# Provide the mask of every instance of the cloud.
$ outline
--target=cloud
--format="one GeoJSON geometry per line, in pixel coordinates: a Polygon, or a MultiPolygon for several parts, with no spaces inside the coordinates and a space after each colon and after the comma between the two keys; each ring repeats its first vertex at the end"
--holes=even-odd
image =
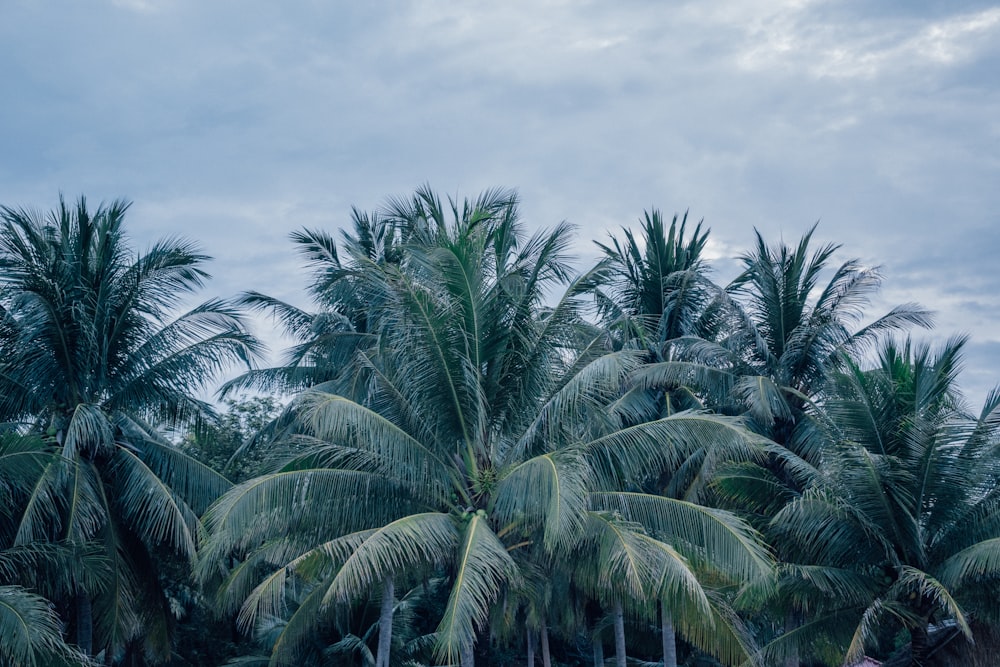
{"type": "Polygon", "coordinates": [[[971,61],[985,50],[994,49],[1000,30],[1000,8],[993,7],[974,12],[939,18],[904,18],[899,16],[866,20],[851,16],[825,20],[806,10],[808,6],[796,4],[791,9],[762,14],[749,23],[744,44],[737,58],[740,67],[752,71],[775,69],[800,72],[815,78],[854,79],[871,80],[904,72],[918,72],[930,66],[951,66],[971,61]]]}
{"type": "MultiPolygon", "coordinates": [[[[986,231],[999,226],[1000,138],[1000,8],[966,3],[958,13],[945,3],[785,2],[754,0],[704,3],[508,2],[271,3],[258,0],[152,0],[59,7],[25,0],[12,0],[0,25],[0,58],[5,64],[5,102],[0,108],[0,202],[49,207],[59,190],[97,200],[126,195],[137,202],[129,217],[139,244],[168,232],[198,238],[216,260],[212,288],[225,295],[247,287],[299,298],[306,279],[286,234],[304,225],[334,229],[347,221],[351,204],[367,209],[426,182],[446,193],[469,195],[489,186],[518,186],[529,226],[550,226],[565,218],[577,225],[581,267],[597,256],[591,241],[636,221],[651,206],[704,219],[720,262],[748,247],[755,226],[770,240],[796,239],[818,219],[818,238],[844,243],[844,254],[885,265],[892,298],[927,297],[947,324],[973,321],[975,295],[943,291],[934,272],[946,266],[949,284],[989,290],[1000,240],[986,231]]],[[[974,336],[1000,329],[1000,322],[984,314],[974,336]]]]}

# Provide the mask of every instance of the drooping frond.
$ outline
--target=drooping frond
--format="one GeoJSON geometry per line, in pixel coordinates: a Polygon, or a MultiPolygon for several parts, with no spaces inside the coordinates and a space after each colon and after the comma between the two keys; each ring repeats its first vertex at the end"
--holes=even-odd
{"type": "Polygon", "coordinates": [[[450,559],[458,543],[459,536],[452,517],[442,513],[432,512],[410,515],[389,523],[371,532],[342,564],[328,586],[323,598],[324,604],[350,601],[366,591],[374,584],[399,572],[405,572],[421,565],[439,565],[450,559]]]}
{"type": "Polygon", "coordinates": [[[753,458],[758,438],[740,427],[738,420],[704,413],[682,412],[665,418],[624,428],[596,438],[584,444],[589,462],[600,478],[613,487],[617,485],[616,480],[623,482],[646,479],[663,470],[677,468],[693,451],[719,449],[730,451],[737,461],[753,458]]]}
{"type": "Polygon", "coordinates": [[[315,437],[347,447],[371,453],[377,460],[379,471],[413,488],[425,487],[424,494],[430,496],[444,493],[451,483],[454,467],[441,459],[446,453],[433,451],[383,416],[344,397],[318,392],[307,392],[297,401],[301,411],[301,418],[315,437]]]}
{"type": "Polygon", "coordinates": [[[504,474],[493,495],[493,504],[489,511],[493,514],[501,525],[523,522],[522,530],[537,526],[542,526],[544,547],[551,552],[559,545],[573,542],[581,531],[586,518],[586,494],[590,480],[581,452],[566,448],[532,458],[514,467],[504,474]]]}
{"type": "Polygon", "coordinates": [[[398,493],[398,488],[378,475],[352,471],[307,469],[274,473],[253,479],[236,486],[216,502],[205,514],[204,522],[210,536],[205,545],[206,557],[202,575],[206,580],[227,554],[252,548],[278,534],[293,534],[297,532],[316,538],[321,543],[323,535],[336,534],[376,526],[381,522],[394,520],[413,507],[414,503],[398,493]],[[384,502],[369,504],[367,498],[381,498],[384,502]]]}
{"type": "Polygon", "coordinates": [[[194,513],[161,478],[134,453],[124,448],[117,448],[113,465],[116,469],[114,489],[114,501],[126,523],[149,545],[166,543],[188,558],[193,560],[195,553],[195,535],[197,518],[194,513]]]}
{"type": "Polygon", "coordinates": [[[743,521],[729,512],[663,496],[630,492],[595,492],[590,495],[591,508],[599,511],[616,512],[626,520],[639,523],[661,540],[667,542],[696,562],[702,562],[741,581],[767,573],[772,566],[773,561],[759,534],[743,521]]]}
{"type": "Polygon", "coordinates": [[[452,662],[458,659],[464,647],[472,647],[476,632],[483,625],[489,614],[490,605],[499,597],[502,586],[516,584],[519,570],[503,544],[489,527],[486,518],[473,514],[464,529],[460,546],[455,556],[453,577],[454,581],[441,621],[437,629],[437,644],[435,650],[440,657],[452,662]]]}
{"type": "Polygon", "coordinates": [[[148,436],[143,439],[133,441],[138,450],[136,454],[151,471],[197,515],[201,515],[211,504],[227,490],[232,487],[232,483],[216,471],[188,455],[172,444],[148,436]]]}
{"type": "Polygon", "coordinates": [[[609,512],[591,511],[588,515],[586,535],[581,539],[577,577],[582,586],[593,595],[606,601],[625,599],[638,602],[656,598],[662,585],[664,573],[660,563],[662,552],[656,540],[647,539],[642,526],[609,512]]]}
{"type": "Polygon", "coordinates": [[[84,666],[88,664],[87,658],[64,643],[61,622],[48,600],[17,586],[0,586],[0,658],[7,664],[27,667],[60,664],[84,666]]]}

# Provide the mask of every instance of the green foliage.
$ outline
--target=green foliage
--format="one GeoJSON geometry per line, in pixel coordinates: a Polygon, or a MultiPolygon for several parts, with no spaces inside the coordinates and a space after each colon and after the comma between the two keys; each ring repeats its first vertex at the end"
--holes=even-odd
{"type": "Polygon", "coordinates": [[[84,199],[46,214],[0,206],[0,421],[0,573],[0,663],[85,666],[90,652],[105,664],[365,665],[510,664],[544,636],[557,664],[588,661],[612,634],[636,663],[655,664],[676,630],[684,664],[842,664],[866,651],[884,657],[909,640],[917,662],[932,626],[945,624],[966,636],[1000,625],[996,604],[1000,567],[1000,390],[991,394],[980,416],[969,415],[955,386],[965,339],[956,336],[938,349],[890,336],[908,326],[930,326],[928,311],[908,303],[870,322],[865,310],[883,278],[877,268],[833,260],[839,246],[813,244],[814,226],[794,245],[768,245],[758,232],[737,280],[724,290],[713,284],[705,254],[709,231],[676,215],[669,225],[656,209],[601,247],[602,261],[585,275],[572,276],[573,230],[566,224],[529,235],[512,191],[490,190],[471,200],[442,200],[426,186],[373,212],[353,210],[348,231],[301,230],[291,238],[308,267],[313,313],[257,292],[182,309],[205,278],[204,257],[191,242],[168,238],[136,254],[123,232],[125,201],[89,210],[84,199]],[[251,366],[260,348],[244,327],[243,308],[272,315],[294,342],[279,366],[249,371],[224,385],[221,415],[193,395],[232,362],[251,366]],[[160,435],[162,425],[183,436],[176,446],[160,435]]]}
{"type": "MultiPolygon", "coordinates": [[[[608,352],[606,335],[584,321],[581,308],[590,277],[573,281],[553,306],[547,305],[549,292],[568,279],[568,226],[530,236],[524,235],[512,193],[492,190],[473,201],[441,203],[431,191],[421,190],[410,201],[393,201],[376,218],[393,229],[383,237],[401,240],[391,257],[373,253],[370,243],[347,241],[343,254],[313,232],[307,236],[310,256],[330,269],[318,273],[324,304],[370,335],[346,365],[289,404],[299,432],[291,443],[293,456],[281,470],[238,485],[205,515],[209,535],[199,573],[205,582],[222,576],[221,600],[249,629],[274,614],[288,619],[289,627],[320,623],[333,612],[332,604],[361,600],[386,577],[410,582],[429,572],[445,572],[451,587],[435,631],[438,658],[467,664],[490,623],[507,623],[491,613],[502,598],[513,611],[532,598],[521,572],[544,564],[571,577],[584,576],[561,558],[581,551],[597,490],[625,503],[621,490],[655,475],[670,462],[685,459],[689,447],[753,449],[752,438],[735,422],[690,413],[642,424],[625,425],[614,404],[642,357],[635,351],[608,352]],[[290,589],[311,591],[298,612],[285,605],[290,589]]],[[[734,516],[711,515],[727,529],[713,532],[695,521],[658,523],[652,536],[637,522],[627,539],[658,558],[638,570],[632,597],[643,601],[681,577],[689,597],[704,594],[686,559],[708,564],[708,553],[737,578],[747,574],[742,558],[767,571],[770,562],[755,533],[734,516]],[[678,543],[677,551],[659,537],[678,543]]],[[[280,635],[271,661],[289,660],[300,643],[280,635]]]]}
{"type": "Polygon", "coordinates": [[[111,661],[139,651],[163,659],[170,653],[166,635],[170,624],[155,577],[145,576],[152,550],[164,545],[193,560],[198,514],[229,484],[226,480],[165,442],[151,423],[177,424],[200,418],[212,412],[191,394],[235,361],[247,364],[258,354],[258,344],[246,331],[239,310],[225,302],[213,299],[177,315],[178,309],[207,276],[202,267],[206,259],[192,243],[175,238],[158,242],[139,255],[130,248],[123,227],[128,204],[119,200],[91,211],[82,197],[73,207],[63,201],[49,214],[0,206],[0,420],[26,423],[24,428],[49,434],[41,467],[22,466],[16,473],[20,499],[11,513],[4,538],[18,545],[67,543],[75,548],[99,547],[111,571],[98,587],[74,573],[74,587],[60,602],[74,605],[73,638],[84,653],[103,654],[111,661]]]}
{"type": "Polygon", "coordinates": [[[225,410],[192,426],[178,445],[181,451],[235,482],[240,482],[262,472],[268,461],[267,448],[256,440],[266,441],[268,429],[280,414],[281,406],[275,398],[267,396],[255,396],[239,399],[230,398],[224,400],[225,410]]]}

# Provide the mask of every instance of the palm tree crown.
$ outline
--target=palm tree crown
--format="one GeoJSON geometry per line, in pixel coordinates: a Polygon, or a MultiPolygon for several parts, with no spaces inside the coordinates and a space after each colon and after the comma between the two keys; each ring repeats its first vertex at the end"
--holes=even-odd
{"type": "Polygon", "coordinates": [[[612,405],[628,373],[640,362],[637,351],[607,352],[603,334],[580,319],[580,294],[586,281],[575,282],[553,306],[546,305],[547,291],[567,278],[568,226],[525,237],[513,193],[497,190],[447,208],[427,189],[408,201],[392,202],[390,210],[408,239],[397,262],[377,263],[355,253],[350,261],[366,268],[352,274],[353,285],[374,307],[365,320],[378,341],[357,353],[352,371],[300,395],[293,406],[300,422],[299,455],[275,473],[239,485],[214,505],[205,519],[211,535],[205,551],[203,577],[224,573],[223,603],[247,624],[286,608],[286,585],[306,580],[312,593],[293,613],[275,654],[294,645],[332,602],[354,600],[380,582],[405,581],[431,567],[447,573],[451,588],[437,631],[438,655],[470,665],[476,637],[504,592],[513,606],[524,586],[523,568],[557,561],[579,545],[585,532],[598,541],[609,566],[591,590],[617,590],[611,580],[627,576],[629,598],[668,593],[704,610],[709,605],[682,551],[701,563],[704,554],[735,578],[767,567],[768,559],[752,531],[729,514],[642,493],[619,493],[630,481],[645,477],[677,458],[679,451],[717,439],[750,446],[742,430],[725,420],[687,414],[626,428],[612,405]],[[636,549],[651,559],[634,570],[636,549]],[[659,539],[684,534],[674,548],[659,539]],[[240,561],[235,569],[220,568],[233,555],[240,561]]]}
{"type": "Polygon", "coordinates": [[[74,207],[63,201],[49,214],[3,207],[0,215],[0,420],[29,423],[46,432],[60,452],[34,479],[13,538],[18,543],[65,540],[77,544],[101,542],[117,577],[114,585],[98,590],[77,590],[76,642],[86,651],[107,649],[115,655],[144,633],[143,625],[159,627],[163,620],[142,597],[155,594],[139,586],[135,568],[148,566],[148,550],[161,543],[193,557],[196,514],[229,485],[224,479],[185,456],[156,434],[150,423],[197,417],[209,408],[190,393],[232,362],[251,363],[259,346],[245,330],[240,313],[222,301],[210,300],[172,319],[173,310],[208,276],[201,267],[207,258],[188,242],[171,238],[154,244],[146,253],[136,254],[129,246],[122,227],[129,204],[118,200],[91,212],[82,196],[74,207]],[[95,602],[95,642],[90,634],[91,601],[95,602]]]}
{"type": "Polygon", "coordinates": [[[877,643],[887,624],[907,630],[911,637],[914,666],[926,657],[928,631],[931,624],[954,623],[971,639],[971,618],[995,622],[996,612],[993,598],[1000,560],[1000,493],[996,453],[1000,440],[1000,393],[992,392],[978,419],[966,413],[955,385],[965,338],[958,337],[947,341],[937,353],[925,344],[886,342],[880,346],[878,366],[869,371],[848,360],[828,405],[829,424],[836,446],[828,449],[827,466],[815,485],[774,517],[775,533],[785,542],[793,562],[807,565],[790,569],[798,576],[800,593],[823,597],[813,631],[839,633],[851,659],[877,643]]]}

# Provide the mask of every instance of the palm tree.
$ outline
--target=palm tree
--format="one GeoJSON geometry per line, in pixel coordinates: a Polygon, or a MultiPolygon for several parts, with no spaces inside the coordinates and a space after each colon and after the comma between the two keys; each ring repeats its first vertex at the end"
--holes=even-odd
{"type": "Polygon", "coordinates": [[[771,248],[757,231],[754,250],[741,256],[745,271],[726,289],[734,296],[730,333],[716,341],[691,337],[678,342],[680,360],[649,371],[651,378],[675,383],[684,381],[701,391],[718,410],[747,414],[754,429],[804,459],[814,461],[805,416],[808,406],[822,395],[830,371],[836,369],[843,353],[864,352],[883,334],[911,326],[930,327],[932,314],[913,303],[903,304],[859,329],[866,307],[882,282],[879,267],[866,267],[856,258],[836,266],[825,286],[820,281],[839,245],[827,244],[810,253],[815,224],[794,247],[780,243],[771,248]]]}
{"type": "Polygon", "coordinates": [[[29,665],[84,664],[87,658],[65,643],[62,631],[62,624],[51,603],[40,591],[54,597],[72,590],[72,579],[87,578],[98,582],[100,565],[94,567],[93,554],[59,545],[34,544],[22,546],[11,546],[16,510],[23,503],[26,493],[51,459],[58,455],[40,439],[8,432],[0,434],[0,657],[6,664],[29,665]]]}
{"type": "Polygon", "coordinates": [[[838,637],[851,660],[876,643],[881,627],[889,623],[910,633],[912,666],[922,665],[927,656],[929,627],[952,622],[971,640],[970,618],[994,624],[999,620],[995,606],[1000,558],[1000,391],[991,392],[978,419],[965,413],[956,385],[965,337],[950,338],[936,353],[926,344],[886,342],[880,347],[878,367],[868,371],[848,360],[837,378],[837,394],[828,407],[839,449],[829,453],[821,482],[786,507],[773,519],[776,529],[802,567],[793,567],[802,595],[831,598],[807,630],[838,637]]]}
{"type": "MultiPolygon", "coordinates": [[[[767,530],[773,515],[808,488],[818,473],[823,460],[825,437],[818,425],[817,405],[821,403],[830,373],[838,368],[847,353],[863,353],[883,334],[912,325],[930,326],[931,314],[914,304],[903,304],[863,327],[864,309],[883,280],[879,269],[851,259],[837,266],[824,284],[823,279],[839,246],[830,243],[810,250],[815,225],[793,247],[782,243],[770,247],[757,231],[753,250],[741,256],[745,271],[726,289],[734,298],[724,303],[729,333],[715,340],[689,336],[674,340],[672,358],[646,367],[638,379],[638,387],[687,387],[715,409],[726,414],[745,414],[750,428],[772,441],[767,460],[735,462],[717,470],[713,478],[713,489],[724,501],[746,513],[778,549],[779,558],[786,559],[782,542],[767,530]]],[[[782,602],[785,630],[792,631],[800,623],[801,610],[791,593],[773,598],[782,602]]],[[[799,661],[791,652],[785,664],[794,667],[799,661]]]]}
{"type": "Polygon", "coordinates": [[[224,576],[220,602],[248,628],[261,618],[282,613],[287,587],[309,585],[310,594],[292,615],[273,652],[277,662],[303,639],[324,608],[366,596],[371,589],[442,571],[452,583],[437,630],[438,657],[472,666],[477,639],[499,599],[516,602],[525,569],[547,559],[570,558],[587,526],[629,522],[664,536],[679,536],[677,549],[648,535],[634,538],[658,560],[642,569],[654,581],[669,562],[671,583],[692,608],[704,608],[705,596],[688,563],[709,554],[717,566],[738,579],[768,567],[768,557],[751,529],[729,514],[647,494],[618,491],[670,464],[679,451],[716,439],[749,448],[745,432],[728,419],[686,414],[623,428],[611,404],[640,357],[635,351],[605,352],[605,337],[580,319],[580,295],[588,281],[575,281],[553,306],[545,306],[548,291],[567,278],[568,226],[525,238],[513,193],[498,190],[445,208],[428,189],[408,201],[391,202],[390,211],[408,238],[400,262],[379,264],[355,253],[349,261],[366,267],[353,275],[364,302],[379,304],[366,315],[367,328],[378,340],[357,354],[351,372],[301,394],[292,405],[300,425],[299,454],[277,472],[238,485],[215,504],[204,519],[210,536],[203,553],[201,577],[224,576]]]}
{"type": "MultiPolygon", "coordinates": [[[[676,214],[667,229],[660,211],[645,212],[639,236],[623,228],[624,239],[612,237],[610,245],[598,244],[605,254],[597,273],[601,283],[595,291],[603,322],[621,346],[645,351],[645,362],[652,364],[675,360],[676,353],[672,348],[673,341],[684,338],[715,339],[723,326],[732,320],[730,303],[725,293],[708,279],[709,269],[703,256],[708,238],[708,229],[703,232],[701,221],[686,238],[687,213],[679,222],[676,214]]],[[[666,471],[648,485],[651,492],[689,501],[703,501],[713,468],[725,460],[725,452],[714,447],[696,450],[676,468],[666,471]]],[[[641,382],[622,397],[621,404],[631,424],[668,416],[682,409],[704,409],[701,399],[687,387],[663,387],[641,382]]],[[[676,634],[669,605],[661,598],[659,614],[665,667],[676,667],[676,634]]],[[[621,634],[621,610],[619,605],[616,621],[619,639],[621,634]]]]}
{"type": "Polygon", "coordinates": [[[121,656],[128,646],[144,639],[149,653],[166,655],[166,618],[158,583],[145,572],[154,572],[153,551],[163,546],[193,558],[198,515],[229,483],[166,442],[149,424],[199,418],[210,408],[190,394],[233,362],[250,363],[259,346],[245,330],[239,311],[219,300],[210,300],[170,320],[172,312],[208,276],[201,267],[206,259],[191,243],[176,239],[160,241],[140,255],[131,250],[122,227],[129,204],[119,200],[90,212],[83,197],[73,207],[63,201],[48,215],[25,209],[0,207],[0,420],[23,422],[28,429],[45,433],[60,455],[50,459],[35,480],[15,524],[15,543],[58,542],[81,546],[97,542],[111,565],[111,583],[97,590],[78,583],[74,592],[74,640],[84,653],[104,652],[109,660],[121,656]]]}
{"type": "MultiPolygon", "coordinates": [[[[221,392],[224,396],[240,390],[269,391],[291,394],[340,377],[350,366],[351,357],[375,341],[369,326],[370,316],[379,310],[379,304],[367,301],[373,294],[363,292],[363,274],[373,265],[379,267],[398,265],[403,259],[407,242],[415,235],[418,222],[404,218],[405,212],[390,210],[368,213],[354,208],[351,217],[352,232],[342,232],[343,251],[339,250],[336,238],[322,230],[303,229],[292,233],[291,238],[312,272],[312,281],[307,290],[318,310],[311,312],[257,291],[247,291],[239,298],[239,304],[258,312],[268,314],[283,327],[283,333],[294,341],[279,366],[252,370],[226,383],[221,392]]],[[[496,207],[503,202],[482,200],[480,205],[496,207]]],[[[422,205],[422,200],[417,198],[414,205],[422,205]]]]}
{"type": "Polygon", "coordinates": [[[612,236],[609,245],[597,243],[604,255],[603,266],[599,272],[602,284],[596,291],[601,318],[622,345],[632,344],[649,351],[655,359],[664,360],[664,343],[682,336],[713,337],[717,322],[711,316],[719,310],[710,308],[721,291],[707,278],[708,270],[703,255],[708,239],[708,230],[702,231],[700,221],[686,238],[687,213],[680,219],[675,215],[667,229],[660,210],[645,211],[639,238],[628,228],[623,228],[623,239],[612,236]]]}

